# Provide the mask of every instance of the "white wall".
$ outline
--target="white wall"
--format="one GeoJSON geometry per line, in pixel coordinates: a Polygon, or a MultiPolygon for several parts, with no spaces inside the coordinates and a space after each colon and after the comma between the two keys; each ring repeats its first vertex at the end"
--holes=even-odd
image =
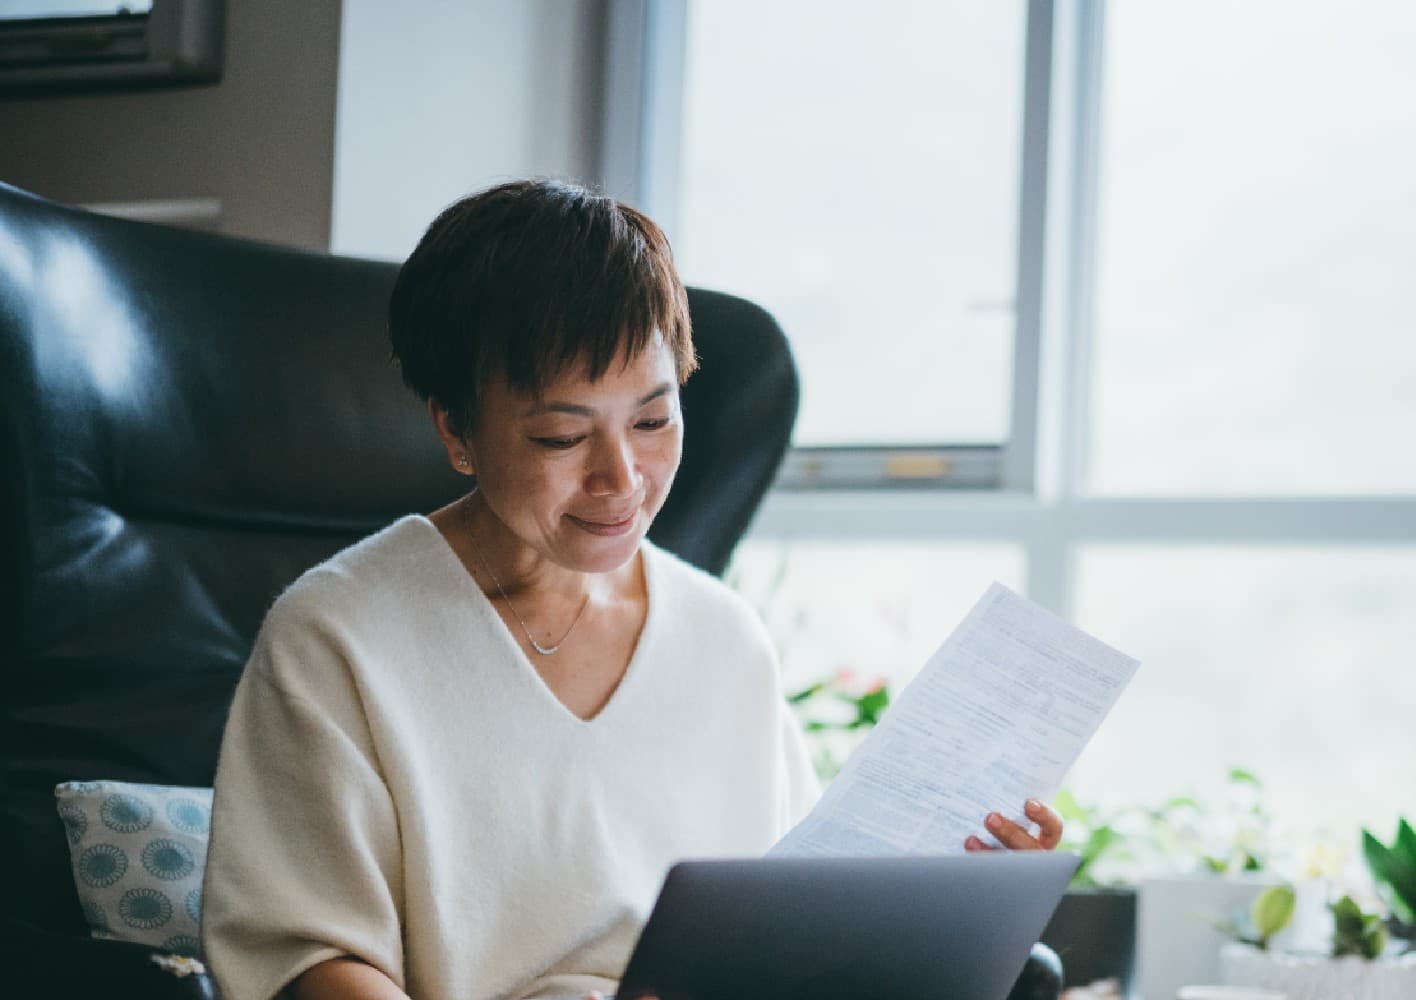
{"type": "Polygon", "coordinates": [[[396,259],[405,257],[436,213],[460,196],[492,183],[521,176],[554,176],[594,183],[597,175],[604,0],[427,0],[411,6],[374,0],[344,0],[335,139],[331,248],[336,253],[396,259]]]}

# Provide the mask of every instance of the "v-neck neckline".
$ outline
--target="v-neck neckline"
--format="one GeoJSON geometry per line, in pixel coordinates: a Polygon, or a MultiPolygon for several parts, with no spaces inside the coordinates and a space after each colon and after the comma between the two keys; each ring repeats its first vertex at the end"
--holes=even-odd
{"type": "Polygon", "coordinates": [[[599,728],[608,722],[628,693],[632,682],[643,670],[640,664],[656,623],[656,570],[649,540],[643,539],[636,554],[640,560],[645,582],[646,614],[625,669],[608,698],[596,713],[588,718],[581,717],[560,699],[533,664],[507,624],[440,529],[427,516],[416,514],[409,516],[434,533],[441,549],[446,555],[464,587],[471,592],[471,602],[491,624],[493,632],[515,664],[523,679],[539,690],[539,696],[549,702],[552,712],[583,728],[599,728]]]}

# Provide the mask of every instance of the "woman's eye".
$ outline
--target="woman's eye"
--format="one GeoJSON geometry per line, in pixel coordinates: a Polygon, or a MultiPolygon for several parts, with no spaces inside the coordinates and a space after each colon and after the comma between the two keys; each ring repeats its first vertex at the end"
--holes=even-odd
{"type": "Polygon", "coordinates": [[[641,421],[636,425],[639,430],[656,430],[661,428],[667,426],[670,421],[668,417],[657,418],[641,421]]]}
{"type": "Polygon", "coordinates": [[[566,450],[573,447],[583,439],[579,437],[562,438],[554,437],[548,437],[546,438],[532,438],[536,443],[544,447],[557,450],[566,450]]]}

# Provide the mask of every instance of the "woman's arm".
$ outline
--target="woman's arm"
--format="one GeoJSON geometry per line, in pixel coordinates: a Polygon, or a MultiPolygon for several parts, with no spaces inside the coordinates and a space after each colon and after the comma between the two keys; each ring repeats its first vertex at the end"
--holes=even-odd
{"type": "Polygon", "coordinates": [[[344,956],[322,962],[312,967],[294,980],[288,991],[293,1000],[408,1000],[408,996],[389,978],[371,965],[350,956],[344,956]]]}
{"type": "Polygon", "coordinates": [[[218,764],[201,917],[207,963],[225,996],[235,1000],[261,1000],[294,973],[332,955],[358,955],[399,982],[406,976],[399,915],[402,861],[397,818],[390,791],[382,776],[362,706],[346,665],[316,627],[280,621],[296,612],[313,621],[313,613],[282,611],[272,609],[233,699],[218,764]]]}

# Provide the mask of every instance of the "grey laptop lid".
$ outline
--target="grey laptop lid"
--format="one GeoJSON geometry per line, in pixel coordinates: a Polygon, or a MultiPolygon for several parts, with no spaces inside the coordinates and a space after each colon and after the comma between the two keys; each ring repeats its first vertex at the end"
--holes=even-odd
{"type": "Polygon", "coordinates": [[[1077,856],[1063,852],[990,852],[938,858],[788,859],[683,862],[671,869],[622,979],[616,1000],[654,994],[665,1000],[868,1000],[877,996],[901,1000],[1004,1000],[1078,865],[1077,856]]]}

